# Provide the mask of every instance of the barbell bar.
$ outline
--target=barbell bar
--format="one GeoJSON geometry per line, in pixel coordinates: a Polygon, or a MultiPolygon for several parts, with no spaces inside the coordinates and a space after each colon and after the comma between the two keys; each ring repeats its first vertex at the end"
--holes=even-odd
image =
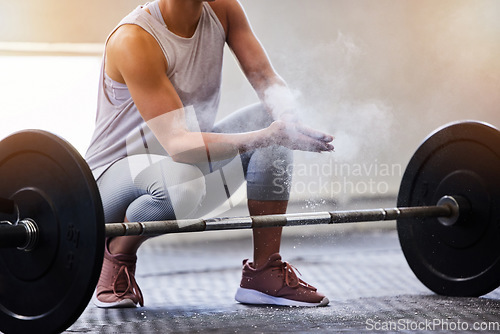
{"type": "Polygon", "coordinates": [[[337,224],[394,220],[402,218],[437,218],[442,224],[450,226],[457,222],[461,212],[466,215],[470,208],[464,199],[451,196],[443,196],[435,206],[430,206],[355,210],[314,212],[236,217],[226,217],[207,219],[195,219],[160,221],[111,223],[105,225],[105,233],[107,237],[113,237],[134,235],[149,236],[155,236],[172,233],[214,231],[293,226],[337,224]]]}
{"type": "MultiPolygon", "coordinates": [[[[338,224],[358,222],[368,222],[390,220],[395,220],[401,218],[441,218],[457,220],[462,210],[454,196],[445,196],[434,206],[392,208],[323,212],[315,212],[237,217],[226,217],[207,219],[189,219],[158,221],[111,223],[105,225],[105,237],[132,236],[156,236],[173,233],[231,230],[276,227],[331,224],[338,224]]],[[[0,248],[7,248],[16,247],[21,250],[30,251],[35,248],[39,233],[39,228],[32,219],[22,219],[16,225],[8,223],[0,225],[0,248]]]]}
{"type": "Polygon", "coordinates": [[[448,204],[443,205],[419,207],[362,210],[304,213],[239,217],[228,217],[208,219],[198,219],[163,221],[149,222],[133,222],[106,224],[106,236],[111,237],[132,235],[155,236],[171,233],[186,232],[194,232],[228,230],[309,225],[335,224],[391,220],[404,217],[440,217],[447,218],[452,216],[452,212],[459,211],[459,207],[453,208],[448,204]]]}
{"type": "Polygon", "coordinates": [[[448,125],[437,130],[425,139],[412,157],[404,173],[399,191],[396,208],[204,219],[190,219],[170,221],[119,223],[105,224],[102,203],[96,183],[85,161],[71,145],[62,139],[45,131],[29,130],[13,134],[0,142],[0,330],[6,333],[53,333],[65,330],[79,317],[89,302],[99,278],[104,251],[104,240],[106,236],[144,235],[151,236],[169,233],[301,225],[328,224],[389,220],[397,220],[397,230],[402,249],[410,267],[423,284],[436,293],[451,296],[480,296],[500,286],[500,132],[489,124],[467,121],[448,125]]]}

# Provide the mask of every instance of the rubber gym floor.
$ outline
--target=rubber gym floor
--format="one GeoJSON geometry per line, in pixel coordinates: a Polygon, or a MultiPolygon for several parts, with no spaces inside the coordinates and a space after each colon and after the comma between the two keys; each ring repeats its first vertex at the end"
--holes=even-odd
{"type": "MultiPolygon", "coordinates": [[[[241,272],[241,261],[251,255],[251,231],[207,232],[163,236],[147,241],[140,250],[136,279],[144,294],[145,308],[101,310],[90,303],[82,315],[65,333],[332,333],[360,333],[367,332],[390,333],[489,333],[500,333],[500,288],[480,298],[445,297],[434,294],[418,280],[410,269],[400,248],[394,221],[331,226],[285,227],[281,255],[300,270],[302,279],[314,285],[330,298],[330,306],[322,308],[257,307],[238,304],[233,297],[239,283],[241,272]]],[[[300,205],[290,208],[289,212],[300,212],[306,207],[300,205]]],[[[315,207],[321,211],[339,208],[315,207]]],[[[376,205],[394,206],[392,202],[382,203],[376,205]]],[[[366,208],[371,207],[369,203],[362,203],[366,208]]]]}

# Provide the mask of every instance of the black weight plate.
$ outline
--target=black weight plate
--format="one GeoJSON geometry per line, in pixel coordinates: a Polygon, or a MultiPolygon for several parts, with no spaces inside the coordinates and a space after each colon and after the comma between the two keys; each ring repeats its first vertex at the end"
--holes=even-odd
{"type": "Polygon", "coordinates": [[[410,161],[404,174],[398,197],[398,206],[436,205],[438,200],[445,195],[460,196],[466,199],[471,208],[470,214],[462,214],[457,223],[451,226],[446,226],[440,223],[437,218],[424,218],[399,219],[397,223],[398,233],[402,249],[410,267],[423,284],[438,294],[453,296],[481,296],[500,286],[500,132],[495,128],[487,124],[475,122],[463,122],[453,124],[442,128],[431,135],[419,147],[410,161]]]}
{"type": "MultiPolygon", "coordinates": [[[[37,223],[40,233],[38,244],[34,250],[27,252],[14,249],[0,249],[0,330],[7,333],[50,333],[61,332],[71,325],[81,314],[89,302],[98,280],[102,264],[104,249],[104,221],[102,205],[97,186],[86,163],[76,150],[67,142],[52,134],[36,130],[27,130],[11,135],[0,142],[0,197],[14,200],[18,206],[21,218],[31,218],[37,223]]],[[[0,220],[4,219],[0,213],[0,220]]]]}

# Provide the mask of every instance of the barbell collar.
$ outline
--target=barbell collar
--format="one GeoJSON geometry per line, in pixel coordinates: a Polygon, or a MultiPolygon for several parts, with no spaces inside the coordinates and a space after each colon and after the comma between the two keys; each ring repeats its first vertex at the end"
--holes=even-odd
{"type": "Polygon", "coordinates": [[[25,243],[18,247],[19,250],[27,251],[31,251],[36,247],[39,237],[39,229],[35,221],[31,219],[23,219],[17,224],[24,226],[24,227],[26,231],[26,238],[25,243]]]}
{"type": "Polygon", "coordinates": [[[450,206],[451,210],[451,214],[447,217],[443,216],[444,217],[438,217],[438,221],[443,225],[447,227],[453,226],[459,224],[459,218],[463,217],[471,212],[471,206],[468,200],[461,196],[444,196],[438,201],[437,205],[446,205],[450,206]]]}
{"type": "Polygon", "coordinates": [[[29,251],[33,250],[36,246],[38,239],[39,234],[39,230],[37,224],[31,219],[23,219],[16,224],[12,224],[8,222],[0,222],[0,248],[12,248],[16,247],[20,250],[29,251]]]}

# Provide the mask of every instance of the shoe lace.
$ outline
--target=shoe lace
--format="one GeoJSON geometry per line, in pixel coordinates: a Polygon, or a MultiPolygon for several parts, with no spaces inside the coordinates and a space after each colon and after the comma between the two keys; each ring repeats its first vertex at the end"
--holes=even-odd
{"type": "Polygon", "coordinates": [[[283,264],[281,267],[281,272],[282,274],[285,278],[285,284],[291,288],[295,288],[299,286],[300,285],[302,285],[307,288],[314,290],[316,290],[317,289],[313,286],[307,283],[301,279],[297,276],[296,271],[300,275],[302,275],[298,269],[294,266],[290,264],[287,262],[283,262],[283,264]]]}
{"type": "Polygon", "coordinates": [[[117,274],[113,283],[113,292],[118,298],[122,298],[129,292],[137,297],[141,306],[144,306],[143,296],[141,291],[135,279],[135,276],[131,273],[126,265],[122,265],[119,270],[117,274]],[[125,279],[127,284],[127,288],[122,292],[117,292],[116,290],[117,282],[121,275],[125,275],[125,279]]]}

